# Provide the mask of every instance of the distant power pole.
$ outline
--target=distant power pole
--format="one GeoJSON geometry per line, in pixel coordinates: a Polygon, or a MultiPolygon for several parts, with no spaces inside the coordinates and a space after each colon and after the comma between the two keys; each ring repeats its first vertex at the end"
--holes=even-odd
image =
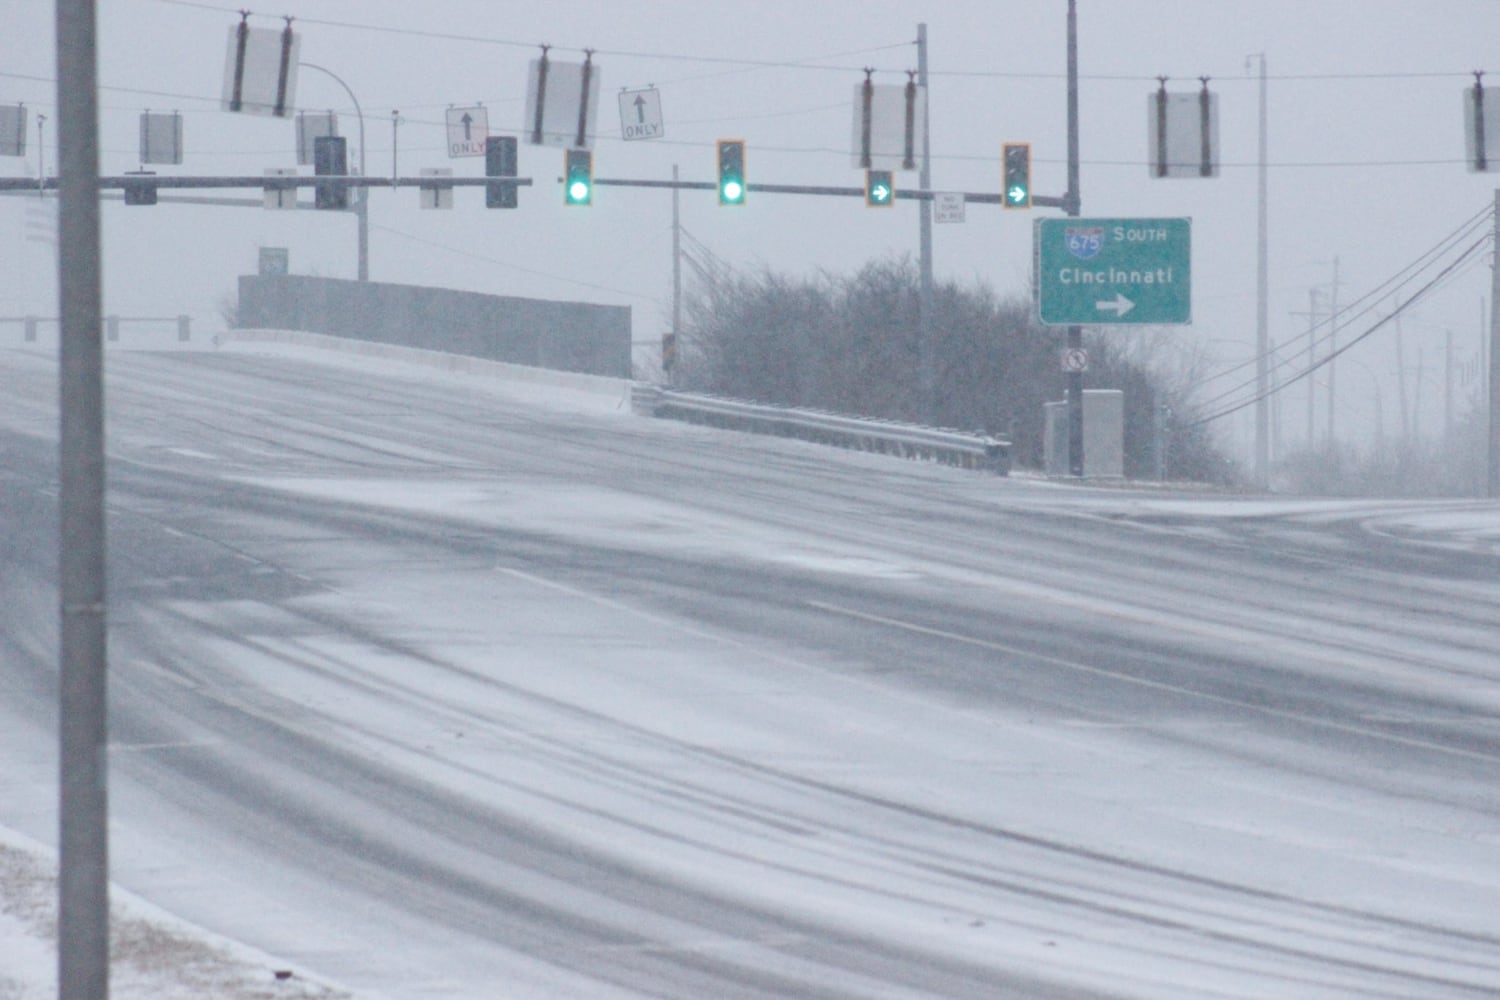
{"type": "Polygon", "coordinates": [[[1318,306],[1319,290],[1315,287],[1309,290],[1309,308],[1306,313],[1292,312],[1292,316],[1304,316],[1308,317],[1307,341],[1305,366],[1307,387],[1306,392],[1306,446],[1309,451],[1315,448],[1314,433],[1315,386],[1316,375],[1314,370],[1316,330],[1318,323],[1318,306]]]}
{"type": "Polygon", "coordinates": [[[1394,315],[1393,325],[1398,383],[1398,392],[1400,427],[1400,440],[1403,445],[1411,440],[1413,431],[1412,409],[1409,404],[1409,400],[1404,359],[1404,341],[1401,315],[1398,304],[1393,303],[1394,315]]]}
{"type": "MultiPolygon", "coordinates": [[[[933,259],[933,210],[931,200],[924,198],[919,203],[919,353],[918,392],[922,423],[937,423],[937,364],[934,328],[933,259]]],[[[928,81],[927,24],[918,24],[918,82],[924,103],[919,182],[923,191],[931,190],[930,121],[926,105],[928,81]]]]}
{"type": "Polygon", "coordinates": [[[1259,62],[1259,106],[1257,248],[1256,392],[1257,402],[1255,417],[1255,474],[1257,487],[1262,490],[1269,489],[1270,446],[1269,411],[1270,404],[1269,369],[1271,351],[1268,332],[1268,248],[1267,107],[1267,70],[1265,53],[1257,55],[1259,62]]]}
{"type": "Polygon", "coordinates": [[[1336,432],[1336,356],[1338,348],[1339,300],[1340,275],[1339,270],[1339,257],[1333,259],[1333,271],[1329,317],[1330,323],[1328,355],[1329,359],[1327,383],[1328,388],[1327,437],[1330,446],[1334,445],[1336,432]]]}
{"type": "Polygon", "coordinates": [[[674,354],[669,364],[665,351],[663,358],[664,376],[669,387],[673,384],[673,374],[676,367],[674,353],[681,350],[682,273],[681,268],[682,257],[680,211],[680,191],[675,185],[679,178],[679,167],[674,163],[672,174],[674,185],[672,193],[673,266],[672,270],[673,292],[673,299],[671,325],[671,341],[674,354]]]}
{"type": "Polygon", "coordinates": [[[1445,333],[1444,378],[1444,448],[1452,448],[1455,421],[1454,400],[1454,354],[1453,331],[1449,328],[1445,333]]]}
{"type": "MultiPolygon", "coordinates": [[[[1500,497],[1500,256],[1495,256],[1492,266],[1492,286],[1490,300],[1490,321],[1488,391],[1488,434],[1487,464],[1488,497],[1494,498],[1500,497]]],[[[1500,247],[1500,189],[1495,194],[1494,246],[1500,247]]]]}

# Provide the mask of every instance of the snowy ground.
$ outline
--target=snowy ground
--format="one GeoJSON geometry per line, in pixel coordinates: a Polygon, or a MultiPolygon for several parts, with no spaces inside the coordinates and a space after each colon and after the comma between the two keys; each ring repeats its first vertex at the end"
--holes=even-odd
{"type": "MultiPolygon", "coordinates": [[[[1413,808],[1410,820],[1375,824],[1373,810],[1394,799],[1296,770],[1241,765],[1184,749],[1165,759],[1162,744],[1151,744],[1151,757],[1111,759],[1101,748],[1135,748],[1140,723],[1122,706],[1119,715],[1034,715],[1019,721],[999,714],[970,716],[930,699],[908,699],[867,677],[805,669],[801,660],[759,658],[756,672],[713,671],[714,657],[691,663],[690,673],[642,637],[673,624],[605,591],[600,594],[508,566],[473,574],[474,592],[442,587],[455,627],[440,631],[464,638],[444,648],[456,664],[469,665],[492,632],[511,635],[539,661],[557,636],[584,643],[615,635],[622,657],[652,655],[656,688],[673,692],[673,703],[714,709],[726,696],[734,699],[734,712],[678,710],[662,717],[643,693],[632,701],[608,684],[619,678],[604,665],[589,674],[590,687],[575,690],[560,673],[534,669],[526,679],[528,698],[505,700],[505,726],[479,731],[465,715],[461,732],[430,725],[418,731],[375,690],[351,703],[365,750],[376,740],[379,758],[394,765],[417,758],[429,775],[467,785],[475,763],[487,765],[503,756],[517,783],[535,778],[555,793],[557,778],[575,773],[567,768],[546,769],[531,737],[559,720],[535,705],[567,705],[576,710],[566,718],[581,745],[605,765],[620,761],[644,775],[671,777],[671,787],[713,788],[726,772],[717,763],[740,756],[813,776],[819,788],[838,780],[874,790],[859,798],[841,798],[843,808],[871,811],[876,793],[920,804],[898,834],[902,847],[945,846],[967,865],[972,844],[964,835],[946,834],[940,842],[926,832],[925,819],[938,813],[969,816],[1000,830],[1011,813],[1046,817],[1031,833],[1007,842],[1019,854],[1056,828],[1079,839],[1095,825],[1092,810],[1121,826],[1104,839],[1126,842],[1135,865],[1124,883],[1101,882],[1099,891],[1111,900],[1090,934],[1076,934],[1061,947],[1050,922],[1042,944],[1012,932],[1025,922],[1004,923],[994,917],[986,894],[956,889],[948,883],[919,882],[886,853],[878,856],[881,875],[913,900],[930,898],[965,919],[934,932],[914,916],[918,904],[889,902],[890,913],[846,914],[858,894],[832,895],[825,901],[803,898],[809,884],[855,884],[855,865],[868,870],[872,855],[845,825],[823,825],[824,837],[807,836],[802,823],[740,829],[743,809],[726,810],[723,822],[704,820],[697,795],[664,812],[700,848],[716,835],[735,834],[733,844],[766,849],[778,865],[755,869],[737,867],[700,880],[711,886],[733,881],[737,893],[819,910],[836,926],[920,928],[928,935],[921,943],[993,953],[1035,946],[1037,954],[1024,956],[1032,965],[1086,964],[1105,986],[1143,996],[1184,995],[1167,975],[1189,969],[1204,978],[1194,996],[1371,996],[1362,977],[1378,950],[1390,945],[1392,967],[1411,976],[1403,985],[1449,983],[1451,995],[1479,995],[1496,981],[1493,957],[1485,957],[1493,881],[1484,876],[1492,861],[1493,825],[1477,807],[1473,814],[1413,808]],[[1150,917],[1180,902],[1169,879],[1159,891],[1155,882],[1181,854],[1185,870],[1209,858],[1216,890],[1228,882],[1271,887],[1244,900],[1212,899],[1189,907],[1203,932],[1191,937],[1149,918],[1138,933],[1118,917],[1114,894],[1134,892],[1139,881],[1150,883],[1132,903],[1150,917]],[[1221,939],[1237,941],[1222,953],[1263,943],[1289,971],[1213,966],[1221,939]],[[1320,993],[1291,989],[1320,980],[1298,978],[1301,958],[1323,956],[1320,947],[1337,960],[1320,993]],[[964,776],[977,761],[993,786],[1005,791],[976,803],[964,776]],[[516,618],[504,628],[464,608],[466,600],[515,609],[516,618]],[[1427,924],[1473,929],[1457,948],[1445,939],[1428,951],[1427,924]],[[1389,941],[1365,927],[1367,915],[1401,913],[1400,930],[1389,941]],[[837,729],[802,724],[805,715],[827,705],[839,705],[842,724],[837,729]],[[665,738],[682,745],[715,748],[715,755],[675,756],[663,767],[665,738]],[[1059,789],[1074,789],[1089,816],[1081,818],[1060,806],[1059,789]],[[1351,821],[1370,821],[1381,837],[1364,843],[1348,828],[1351,821]],[[636,728],[593,726],[612,707],[636,728]],[[830,870],[826,879],[791,878],[787,872],[816,866],[830,870]],[[1173,794],[1189,778],[1198,795],[1190,802],[1173,794]],[[582,605],[619,612],[609,619],[585,616],[582,605]],[[912,712],[924,719],[941,720],[941,725],[914,725],[912,712]],[[550,615],[526,613],[545,603],[550,615]],[[1317,945],[1295,939],[1304,930],[1317,945]],[[974,931],[959,940],[952,928],[974,931]],[[650,721],[651,741],[639,737],[650,721]],[[876,775],[868,762],[879,759],[881,769],[876,775]],[[900,751],[919,750],[906,762],[900,751]],[[1472,977],[1456,984],[1442,977],[1472,977]],[[1283,907],[1306,899],[1312,906],[1283,907]],[[440,768],[426,758],[441,755],[440,768]]],[[[928,592],[945,597],[944,580],[969,586],[977,576],[935,564],[936,555],[920,547],[871,549],[878,559],[837,531],[804,538],[799,521],[760,530],[731,505],[688,516],[669,500],[684,481],[673,479],[662,495],[549,484],[524,489],[517,478],[476,477],[474,456],[444,442],[424,446],[441,460],[424,458],[418,469],[444,468],[444,475],[411,478],[399,452],[391,450],[389,476],[355,475],[348,464],[306,472],[316,464],[256,474],[259,486],[342,504],[405,510],[437,508],[458,523],[466,512],[483,525],[522,524],[545,535],[603,544],[613,539],[641,536],[650,552],[692,553],[701,549],[732,558],[748,572],[767,562],[918,586],[921,569],[932,570],[928,592]]],[[[1357,632],[1374,627],[1365,597],[1341,595],[1335,588],[1315,592],[1322,602],[1308,613],[1277,600],[1266,583],[1255,594],[1234,590],[1235,606],[1210,585],[1181,611],[1145,595],[1093,591],[1094,564],[1080,560],[1080,568],[1026,560],[1026,539],[1016,535],[1014,572],[985,575],[983,584],[1006,601],[1044,601],[1107,621],[1123,641],[1169,623],[1186,650],[1239,641],[1265,658],[1304,659],[1303,676],[1311,683],[1333,668],[1359,667],[1369,681],[1402,690],[1406,680],[1388,676],[1398,665],[1357,632]],[[1252,596],[1269,601],[1266,610],[1252,603],[1252,596]],[[1283,621],[1299,628],[1277,631],[1283,621]]],[[[1364,550],[1370,543],[1435,547],[1444,562],[1453,551],[1492,553],[1500,538],[1500,509],[1493,503],[1462,501],[1405,504],[1219,497],[1202,501],[1127,489],[1074,489],[1068,484],[1029,483],[1026,492],[987,498],[999,512],[1006,503],[1029,513],[1044,493],[1047,507],[1070,511],[1069,531],[1129,519],[1131,538],[1161,535],[1170,540],[1256,538],[1237,530],[1235,520],[1262,517],[1265,530],[1306,537],[1307,543],[1364,550]],[[1325,518],[1339,530],[1313,531],[1325,518]]],[[[318,980],[272,954],[257,952],[179,920],[121,891],[116,891],[114,998],[182,998],[377,997],[376,989],[400,996],[430,995],[428,990],[405,988],[347,967],[340,969],[298,950],[301,937],[326,930],[343,910],[330,903],[309,924],[295,925],[257,905],[244,906],[261,924],[256,940],[267,952],[303,955],[307,965],[359,986],[358,994],[318,980]]],[[[1310,730],[1329,738],[1320,751],[1337,752],[1337,736],[1352,745],[1379,738],[1388,762],[1405,752],[1439,751],[1465,775],[1475,770],[1474,757],[1488,760],[1478,727],[1491,724],[1494,712],[1487,707],[1483,719],[1447,720],[1475,726],[1475,745],[1430,745],[1430,739],[1448,739],[1433,706],[1415,705],[1433,718],[1391,719],[1376,711],[1343,721],[1317,719],[1295,705],[1256,705],[1253,711],[1227,715],[1232,693],[1208,691],[1201,698],[1212,710],[1164,715],[1157,728],[1175,741],[1205,743],[1220,735],[1231,749],[1241,735],[1249,747],[1275,752],[1284,745],[1259,735],[1310,730]],[[1392,726],[1430,722],[1429,730],[1395,731],[1392,726]]],[[[0,828],[0,1000],[54,996],[56,882],[47,848],[0,828]]],[[[1391,633],[1419,670],[1426,698],[1452,695],[1452,705],[1490,705],[1493,638],[1486,625],[1473,627],[1483,635],[1470,646],[1450,649],[1421,630],[1438,607],[1410,611],[1415,624],[1391,633]]],[[[345,544],[328,558],[331,600],[390,610],[418,604],[407,597],[433,594],[430,564],[386,562],[386,543],[367,542],[362,548],[345,544]],[[377,583],[358,571],[377,562],[383,570],[377,583]]],[[[817,795],[789,792],[779,781],[753,782],[732,774],[740,782],[732,790],[771,816],[793,815],[823,822],[817,795]]],[[[514,386],[530,403],[618,411],[624,403],[617,387],[514,386]]],[[[332,712],[325,688],[274,657],[257,657],[243,669],[264,684],[290,691],[297,683],[302,705],[332,712]]],[[[775,957],[783,938],[710,934],[693,927],[691,935],[660,938],[693,955],[752,949],[754,955],[775,957]]],[[[1031,872],[1045,884],[1092,887],[1093,869],[1104,857],[1092,848],[1031,872]]],[[[1144,679],[1132,688],[1118,688],[1122,699],[1162,692],[1162,699],[1139,699],[1159,713],[1166,700],[1196,695],[1177,678],[1144,679]]],[[[353,648],[345,638],[291,638],[321,666],[348,661],[353,648]]],[[[1099,681],[1120,681],[1109,661],[1077,662],[1052,654],[1046,662],[1099,681]]],[[[125,885],[160,859],[112,848],[117,877],[125,885]]],[[[208,461],[210,444],[162,437],[160,451],[176,460],[208,461]]],[[[886,617],[880,623],[919,637],[937,634],[960,640],[951,622],[909,623],[886,617]]],[[[1458,598],[1475,591],[1492,598],[1493,576],[1443,581],[1441,596],[1458,598]]],[[[665,950],[656,938],[611,951],[610,964],[665,950]]],[[[1013,636],[987,639],[983,634],[964,642],[1010,656],[1021,655],[1013,636]]],[[[437,705],[432,718],[460,717],[468,681],[437,705]]],[[[1052,920],[1048,899],[1028,908],[1035,894],[1022,896],[1015,908],[1025,919],[1052,920]]],[[[703,629],[675,625],[680,644],[700,650],[712,638],[703,629]]],[[[571,843],[601,852],[599,827],[570,829],[571,843]]],[[[362,358],[355,367],[362,371],[401,370],[402,361],[362,358]]],[[[365,679],[386,680],[388,661],[366,654],[365,679]]],[[[1142,589],[1160,588],[1173,581],[1161,572],[1135,578],[1142,589]]],[[[654,842],[637,830],[627,846],[641,857],[654,842]]],[[[192,891],[221,902],[219,883],[206,880],[192,891]]],[[[389,952],[361,943],[358,961],[367,963],[389,952]]],[[[468,981],[440,995],[488,995],[468,981]]],[[[245,714],[259,706],[226,688],[235,708],[245,714]]],[[[656,989],[654,984],[630,995],[713,995],[656,989]]],[[[1378,785],[1374,763],[1356,763],[1360,777],[1378,785]]],[[[604,995],[539,989],[516,996],[604,995]]],[[[116,815],[122,845],[130,839],[125,808],[116,815]]],[[[690,432],[665,425],[652,433],[673,440],[690,432]]],[[[50,771],[44,771],[32,784],[50,798],[50,771]]],[[[47,616],[41,608],[12,618],[13,622],[39,621],[47,616]]],[[[428,634],[402,621],[392,626],[409,638],[428,634]]],[[[32,837],[48,840],[45,823],[24,827],[32,837]]],[[[531,818],[538,823],[549,818],[536,795],[531,818]]],[[[1437,995],[1397,987],[1381,996],[1437,995]]],[[[875,616],[854,606],[844,615],[874,622],[875,616]]],[[[679,865],[691,870],[700,855],[686,852],[679,865]]],[[[11,592],[24,610],[30,605],[12,580],[11,592]]],[[[297,541],[327,547],[328,540],[309,535],[297,541]]],[[[433,962],[439,973],[422,973],[424,984],[448,970],[433,962]]],[[[336,444],[358,441],[358,425],[336,444]]],[[[1447,775],[1435,776],[1438,792],[1447,792],[1447,775]]],[[[1453,778],[1452,799],[1469,787],[1453,778]]],[[[577,800],[599,807],[601,800],[578,793],[577,800]]],[[[239,925],[214,925],[239,938],[239,925]]],[[[852,986],[843,996],[875,996],[852,986]]],[[[728,855],[714,855],[713,865],[729,866],[728,855]]],[[[254,349],[281,353],[280,345],[255,345],[254,349]]],[[[982,857],[973,870],[993,874],[982,857]]],[[[657,475],[675,475],[670,467],[654,466],[657,475]]],[[[666,805],[653,786],[646,797],[666,805]]],[[[203,814],[218,822],[219,813],[205,806],[203,814]]],[[[870,498],[858,494],[859,503],[874,511],[870,498]]],[[[171,912],[198,914],[168,902],[171,912]]],[[[855,460],[876,471],[877,459],[855,460]]],[[[1285,574],[1273,578],[1292,586],[1297,582],[1285,574]]],[[[903,637],[892,632],[883,641],[896,644],[903,637]]],[[[826,613],[842,611],[825,603],[817,607],[826,613]]],[[[789,463],[791,450],[772,457],[789,463]]],[[[506,872],[535,880],[535,872],[506,872]]],[[[500,773],[500,768],[483,766],[482,774],[500,773]]],[[[1131,549],[1156,556],[1149,545],[1131,549]]],[[[52,416],[36,405],[37,419],[52,416]]]]}
{"type": "MultiPolygon", "coordinates": [[[[116,888],[112,894],[111,997],[115,1000],[325,1000],[353,997],[349,991],[319,981],[282,961],[183,922],[116,888]]],[[[56,917],[57,911],[56,855],[44,846],[0,826],[0,1000],[49,1000],[57,995],[56,917]]],[[[514,378],[508,381],[507,391],[537,403],[558,405],[559,396],[575,406],[615,409],[623,405],[622,388],[611,397],[609,381],[601,379],[582,391],[571,385],[530,384],[514,378]]],[[[368,371],[410,371],[412,356],[395,360],[372,354],[359,362],[368,371]]],[[[277,353],[298,351],[269,341],[236,344],[239,350],[277,353]]],[[[474,366],[505,377],[512,367],[475,362],[474,366]]],[[[168,344],[167,349],[183,349],[183,344],[168,344]]],[[[322,341],[309,335],[307,342],[322,341]]]]}
{"type": "MultiPolygon", "coordinates": [[[[112,923],[111,997],[117,1000],[330,1000],[352,997],[349,992],[315,981],[299,969],[186,924],[116,889],[113,894],[112,923]]],[[[0,828],[0,1000],[49,1000],[57,995],[56,917],[57,909],[56,858],[41,846],[0,828]]]]}

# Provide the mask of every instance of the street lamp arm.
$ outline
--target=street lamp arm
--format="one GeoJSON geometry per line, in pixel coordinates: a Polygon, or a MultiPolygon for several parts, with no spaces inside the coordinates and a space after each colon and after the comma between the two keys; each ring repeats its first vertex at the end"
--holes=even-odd
{"type": "MultiPolygon", "coordinates": [[[[356,210],[358,225],[358,262],[357,267],[358,281],[368,281],[368,188],[360,187],[356,202],[356,210]]],[[[359,170],[361,174],[367,174],[365,135],[365,123],[361,107],[351,88],[336,74],[324,67],[306,62],[299,62],[301,67],[318,71],[328,76],[343,89],[354,107],[359,126],[359,170]]]]}
{"type": "Polygon", "coordinates": [[[325,74],[341,87],[349,98],[354,107],[360,130],[360,173],[366,173],[364,121],[361,107],[353,92],[343,80],[331,71],[322,66],[306,62],[300,62],[299,67],[315,70],[325,74]]]}

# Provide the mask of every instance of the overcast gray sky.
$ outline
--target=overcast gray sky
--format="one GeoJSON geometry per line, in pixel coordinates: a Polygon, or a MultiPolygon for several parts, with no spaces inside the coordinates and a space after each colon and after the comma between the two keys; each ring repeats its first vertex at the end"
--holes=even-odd
{"type": "MultiPolygon", "coordinates": [[[[850,162],[851,93],[868,65],[879,83],[901,84],[916,65],[917,24],[928,25],[934,189],[998,192],[1001,143],[1031,141],[1038,194],[1061,194],[1065,186],[1065,0],[903,2],[820,0],[729,2],[561,0],[528,4],[475,0],[281,0],[267,8],[251,1],[252,26],[274,28],[292,14],[305,61],[329,68],[350,85],[364,112],[370,173],[392,171],[392,110],[400,111],[399,172],[450,166],[460,175],[482,174],[482,160],[447,158],[443,114],[449,105],[486,105],[492,132],[521,132],[528,64],[548,42],[555,60],[576,62],[591,47],[603,86],[594,157],[600,177],[712,179],[716,138],[745,138],[750,182],[855,185],[863,178],[850,162]],[[615,94],[650,84],[659,88],[666,136],[646,142],[621,139],[615,94]]],[[[1247,55],[1264,52],[1269,72],[1271,337],[1284,344],[1303,332],[1310,288],[1331,282],[1336,257],[1346,302],[1378,285],[1494,201],[1496,179],[1465,170],[1462,95],[1476,69],[1500,70],[1500,4],[1492,0],[1079,0],[1083,215],[1193,218],[1194,324],[1174,330],[1181,343],[1203,345],[1227,362],[1247,356],[1255,334],[1257,70],[1247,55]],[[1147,171],[1146,99],[1161,74],[1173,91],[1196,89],[1201,74],[1220,97],[1223,173],[1214,180],[1152,180],[1147,171]]],[[[372,193],[372,279],[632,306],[636,340],[653,342],[668,324],[671,281],[671,195],[659,190],[600,188],[590,209],[565,209],[557,183],[562,153],[522,144],[521,175],[535,178],[516,211],[485,210],[480,192],[460,189],[453,212],[419,210],[414,190],[372,193]]],[[[100,4],[103,172],[137,169],[137,123],[142,110],[183,112],[186,162],[162,173],[249,174],[295,165],[292,122],[219,111],[226,34],[243,3],[113,0],[100,4]]],[[[217,304],[256,263],[258,246],[288,246],[294,272],[355,277],[355,220],[326,213],[173,206],[128,209],[114,201],[105,208],[106,310],[126,315],[190,313],[203,327],[217,324],[217,304]]],[[[859,199],[753,194],[743,209],[720,208],[709,191],[683,194],[684,228],[728,262],[793,274],[856,271],[866,260],[917,251],[916,203],[871,211],[859,199]]],[[[1028,293],[1032,220],[1058,213],[969,205],[966,223],[934,227],[938,277],[987,284],[1003,295],[1028,293]]],[[[0,100],[49,117],[43,133],[48,172],[55,166],[52,2],[0,0],[0,100]]],[[[1444,332],[1453,330],[1462,361],[1478,359],[1481,297],[1488,294],[1488,268],[1473,263],[1404,323],[1406,366],[1424,365],[1429,406],[1439,396],[1444,332]]],[[[8,198],[0,208],[0,315],[55,312],[46,246],[22,240],[23,210],[8,198]]],[[[1388,433],[1396,408],[1394,336],[1370,338],[1339,373],[1351,424],[1373,421],[1373,385],[1381,384],[1388,433]]],[[[353,146],[359,133],[348,98],[327,76],[308,71],[300,77],[298,107],[337,110],[353,146]]],[[[25,160],[0,156],[0,175],[37,171],[35,132],[25,160]]]]}

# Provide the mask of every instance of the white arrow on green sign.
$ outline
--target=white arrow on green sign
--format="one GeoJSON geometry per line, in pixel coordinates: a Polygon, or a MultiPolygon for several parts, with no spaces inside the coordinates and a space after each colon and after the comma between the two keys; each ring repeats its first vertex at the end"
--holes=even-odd
{"type": "Polygon", "coordinates": [[[1037,219],[1034,224],[1034,280],[1038,319],[1044,325],[1144,324],[1179,324],[1191,322],[1191,219],[1184,218],[1101,219],[1037,219]]]}

